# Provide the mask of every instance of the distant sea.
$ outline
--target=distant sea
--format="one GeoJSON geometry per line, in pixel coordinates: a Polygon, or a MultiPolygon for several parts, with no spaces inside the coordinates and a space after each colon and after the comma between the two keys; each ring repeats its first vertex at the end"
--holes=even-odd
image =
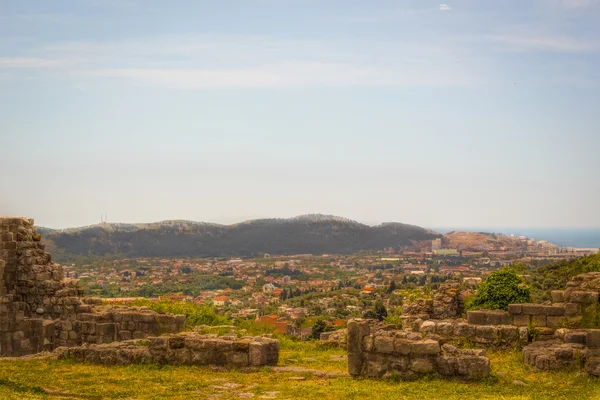
{"type": "Polygon", "coordinates": [[[545,240],[560,246],[574,247],[579,248],[600,248],[600,228],[504,228],[450,228],[447,227],[443,228],[432,228],[439,233],[447,233],[453,231],[484,232],[491,233],[499,233],[508,235],[513,234],[516,236],[524,236],[538,240],[545,240]]]}

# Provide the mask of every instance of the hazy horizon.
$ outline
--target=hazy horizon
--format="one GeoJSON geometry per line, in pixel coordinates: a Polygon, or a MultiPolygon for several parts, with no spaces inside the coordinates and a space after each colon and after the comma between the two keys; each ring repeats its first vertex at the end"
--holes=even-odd
{"type": "MultiPolygon", "coordinates": [[[[108,219],[107,223],[138,224],[143,224],[156,223],[166,221],[182,221],[212,223],[226,225],[230,225],[252,220],[267,219],[290,219],[303,216],[314,215],[337,217],[348,219],[369,226],[375,226],[387,223],[401,223],[414,225],[444,233],[457,230],[463,230],[473,232],[480,232],[501,233],[510,229],[523,230],[535,229],[546,230],[600,230],[600,226],[503,226],[499,225],[491,226],[471,226],[459,225],[439,226],[441,225],[427,226],[422,224],[410,222],[394,220],[371,221],[365,220],[360,220],[338,214],[314,213],[305,213],[303,214],[284,216],[270,216],[266,215],[262,216],[236,217],[228,216],[216,220],[181,218],[169,218],[157,220],[145,220],[135,221],[129,220],[115,221],[108,219]]],[[[41,226],[52,229],[61,229],[74,228],[97,225],[101,223],[100,219],[104,214],[99,216],[97,221],[82,225],[68,225],[55,226],[43,225],[35,221],[37,226],[41,226]]],[[[30,217],[28,216],[11,215],[17,217],[30,217]]]]}
{"type": "Polygon", "coordinates": [[[600,122],[600,0],[431,1],[427,0],[383,1],[248,0],[231,2],[135,0],[0,1],[0,140],[3,162],[0,189],[0,214],[28,216],[44,227],[72,227],[99,223],[101,213],[108,212],[109,221],[146,222],[175,219],[229,223],[260,217],[288,217],[310,213],[334,214],[360,221],[392,221],[424,226],[474,226],[599,227],[600,122]]]}

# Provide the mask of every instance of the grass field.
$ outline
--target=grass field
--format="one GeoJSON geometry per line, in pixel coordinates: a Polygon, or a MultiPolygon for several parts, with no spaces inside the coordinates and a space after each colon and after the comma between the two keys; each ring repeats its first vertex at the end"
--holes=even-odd
{"type": "MultiPolygon", "coordinates": [[[[103,367],[66,361],[44,360],[0,360],[0,399],[249,399],[271,398],[276,399],[431,399],[600,399],[600,381],[577,372],[545,373],[532,371],[520,361],[520,352],[489,353],[494,375],[482,383],[466,383],[436,379],[424,379],[413,382],[393,382],[350,378],[346,376],[320,377],[308,371],[277,372],[270,368],[264,368],[256,372],[216,371],[207,367],[184,367],[145,365],[103,367]]],[[[327,349],[312,343],[301,343],[283,340],[279,366],[292,366],[333,373],[346,371],[345,351],[340,349],[327,349]]]]}

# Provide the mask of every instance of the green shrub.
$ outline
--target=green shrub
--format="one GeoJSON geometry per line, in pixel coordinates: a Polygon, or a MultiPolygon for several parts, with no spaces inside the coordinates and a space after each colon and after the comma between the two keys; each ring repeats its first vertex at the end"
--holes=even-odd
{"type": "Polygon", "coordinates": [[[186,315],[186,326],[191,327],[199,325],[231,325],[233,320],[227,315],[218,314],[213,306],[200,305],[188,302],[157,301],[145,300],[136,300],[130,305],[137,306],[145,306],[152,310],[160,313],[181,314],[186,315]]]}
{"type": "Polygon", "coordinates": [[[496,309],[507,310],[509,304],[526,303],[531,301],[530,296],[530,288],[526,286],[524,280],[518,275],[514,269],[506,268],[501,270],[493,272],[490,276],[483,281],[472,301],[469,302],[468,308],[472,310],[475,309],[496,309]]]}

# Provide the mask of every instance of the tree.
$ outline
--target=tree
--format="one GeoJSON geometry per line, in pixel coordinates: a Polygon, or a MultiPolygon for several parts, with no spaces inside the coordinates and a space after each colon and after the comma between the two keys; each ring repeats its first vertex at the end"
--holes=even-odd
{"type": "Polygon", "coordinates": [[[375,305],[375,310],[376,318],[378,321],[382,321],[387,317],[388,313],[386,308],[381,301],[377,301],[375,305]]]}
{"type": "Polygon", "coordinates": [[[394,281],[393,279],[390,283],[388,290],[388,293],[393,293],[396,289],[395,279],[394,281]]]}
{"type": "Polygon", "coordinates": [[[316,340],[319,340],[322,332],[328,332],[332,330],[332,328],[322,319],[320,319],[316,321],[311,330],[311,337],[316,340]]]}
{"type": "Polygon", "coordinates": [[[497,309],[508,310],[508,304],[526,303],[531,301],[530,296],[530,288],[526,286],[523,278],[519,276],[515,270],[510,267],[494,272],[482,282],[473,300],[468,307],[470,309],[497,309]]]}

